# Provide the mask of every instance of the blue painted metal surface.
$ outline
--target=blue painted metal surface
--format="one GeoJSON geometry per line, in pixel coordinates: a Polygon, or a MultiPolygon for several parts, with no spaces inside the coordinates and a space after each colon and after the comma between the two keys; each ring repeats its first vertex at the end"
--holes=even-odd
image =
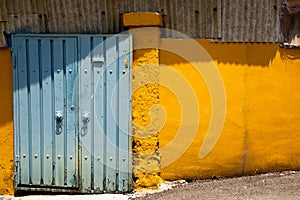
{"type": "Polygon", "coordinates": [[[131,180],[131,148],[130,144],[131,124],[131,48],[131,35],[119,35],[115,36],[101,35],[27,35],[17,34],[13,36],[12,50],[14,62],[13,74],[14,78],[15,147],[15,186],[17,190],[34,190],[45,191],[91,193],[113,192],[117,191],[122,192],[130,191],[132,187],[131,180]]]}

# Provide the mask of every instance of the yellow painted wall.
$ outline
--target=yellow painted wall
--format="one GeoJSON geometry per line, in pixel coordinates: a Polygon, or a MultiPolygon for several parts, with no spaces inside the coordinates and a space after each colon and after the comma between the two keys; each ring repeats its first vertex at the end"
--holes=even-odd
{"type": "MultiPolygon", "coordinates": [[[[211,115],[212,106],[210,102],[208,90],[202,78],[191,65],[181,58],[166,52],[160,51],[159,59],[161,64],[165,64],[171,67],[188,80],[196,95],[201,113],[199,126],[196,137],[188,150],[177,160],[159,171],[155,162],[153,166],[154,171],[148,174],[144,173],[138,174],[137,186],[150,186],[161,181],[156,175],[168,180],[204,178],[210,178],[213,174],[224,176],[237,176],[245,174],[251,174],[290,169],[300,169],[300,95],[299,91],[300,83],[300,49],[282,49],[274,44],[224,44],[212,43],[207,40],[198,40],[199,44],[203,46],[210,55],[220,72],[225,86],[227,101],[227,111],[225,124],[221,135],[216,145],[209,155],[202,159],[198,157],[199,151],[206,133],[211,115]]],[[[0,78],[1,89],[0,98],[0,108],[1,112],[0,121],[0,194],[13,194],[13,128],[11,59],[9,49],[0,49],[0,65],[1,69],[0,78]]],[[[159,135],[159,144],[161,149],[174,138],[181,120],[180,100],[166,87],[160,86],[159,90],[156,84],[147,84],[135,91],[133,95],[133,121],[136,125],[147,126],[150,122],[148,112],[154,104],[158,103],[165,107],[166,114],[166,122],[159,135]]],[[[157,50],[136,50],[134,57],[134,68],[138,69],[145,64],[152,64],[157,62],[157,50]]],[[[147,152],[147,144],[154,148],[150,150],[155,151],[157,141],[151,139],[132,150],[141,153],[147,152]]],[[[137,70],[134,81],[153,80],[157,79],[147,72],[141,73],[137,70]]],[[[152,163],[141,157],[140,167],[134,170],[141,171],[152,163]]],[[[167,158],[162,154],[157,156],[154,162],[158,161],[160,156],[162,161],[167,158]]],[[[174,39],[162,39],[162,45],[168,42],[174,42],[174,39]]],[[[175,42],[184,45],[185,40],[176,40],[175,42]]],[[[139,134],[143,134],[143,130],[138,130],[139,134]]],[[[156,68],[153,72],[158,76],[156,68]]],[[[195,62],[201,65],[201,60],[195,62]]],[[[156,119],[153,115],[150,119],[156,119]]]]}
{"type": "Polygon", "coordinates": [[[12,87],[13,89],[12,82],[12,64],[11,60],[10,51],[8,48],[0,48],[0,66],[1,70],[0,75],[0,83],[1,87],[0,92],[0,149],[0,194],[13,194],[14,191],[13,186],[13,100],[12,95],[13,97],[12,87]]]}
{"type": "MultiPolygon", "coordinates": [[[[199,151],[208,128],[211,115],[211,105],[208,91],[202,78],[187,61],[166,51],[160,51],[160,63],[170,66],[182,75],[191,85],[197,97],[200,110],[200,124],[196,136],[188,150],[176,161],[162,169],[161,174],[162,178],[169,180],[204,178],[211,178],[213,174],[227,177],[293,169],[300,171],[300,49],[284,49],[275,44],[227,43],[212,43],[207,40],[196,40],[210,55],[217,67],[223,80],[226,92],[226,104],[227,110],[225,124],[219,140],[211,152],[205,158],[199,159],[199,151]]],[[[167,145],[175,136],[181,120],[180,101],[167,87],[160,87],[160,103],[166,110],[166,123],[160,133],[160,149],[167,145]]],[[[185,47],[187,40],[162,39],[162,46],[174,42],[185,47]]],[[[162,153],[162,162],[167,159],[162,153]]],[[[205,64],[200,61],[194,61],[198,64],[205,64]]]]}

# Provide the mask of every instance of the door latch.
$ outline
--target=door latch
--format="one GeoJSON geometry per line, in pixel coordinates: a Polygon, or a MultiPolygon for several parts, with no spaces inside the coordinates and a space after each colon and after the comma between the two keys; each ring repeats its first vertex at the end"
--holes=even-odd
{"type": "Polygon", "coordinates": [[[83,112],[82,117],[82,127],[81,132],[82,136],[86,135],[88,130],[88,123],[90,120],[90,114],[87,112],[83,112]]]}
{"type": "Polygon", "coordinates": [[[55,115],[56,125],[56,133],[57,135],[61,134],[63,129],[62,126],[63,128],[63,122],[62,124],[63,120],[63,115],[62,111],[56,111],[55,115]]]}

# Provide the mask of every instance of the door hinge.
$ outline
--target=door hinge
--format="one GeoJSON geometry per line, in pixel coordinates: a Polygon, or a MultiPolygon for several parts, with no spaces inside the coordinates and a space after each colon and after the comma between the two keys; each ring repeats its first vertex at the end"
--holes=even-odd
{"type": "Polygon", "coordinates": [[[19,162],[19,155],[16,155],[15,158],[15,162],[19,162]]]}

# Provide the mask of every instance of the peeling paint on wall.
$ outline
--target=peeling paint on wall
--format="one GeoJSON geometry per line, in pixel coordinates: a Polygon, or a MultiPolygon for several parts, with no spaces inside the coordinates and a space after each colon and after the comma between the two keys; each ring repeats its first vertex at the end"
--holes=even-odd
{"type": "Polygon", "coordinates": [[[158,120],[158,115],[157,110],[154,109],[150,112],[154,105],[159,104],[159,87],[158,83],[159,79],[159,74],[158,61],[159,53],[158,49],[142,49],[134,51],[133,72],[133,89],[132,102],[133,124],[133,146],[132,144],[133,152],[133,171],[135,182],[135,188],[146,187],[156,187],[162,180],[160,177],[160,156],[158,152],[158,144],[159,146],[158,137],[158,127],[156,123],[158,120]]]}

